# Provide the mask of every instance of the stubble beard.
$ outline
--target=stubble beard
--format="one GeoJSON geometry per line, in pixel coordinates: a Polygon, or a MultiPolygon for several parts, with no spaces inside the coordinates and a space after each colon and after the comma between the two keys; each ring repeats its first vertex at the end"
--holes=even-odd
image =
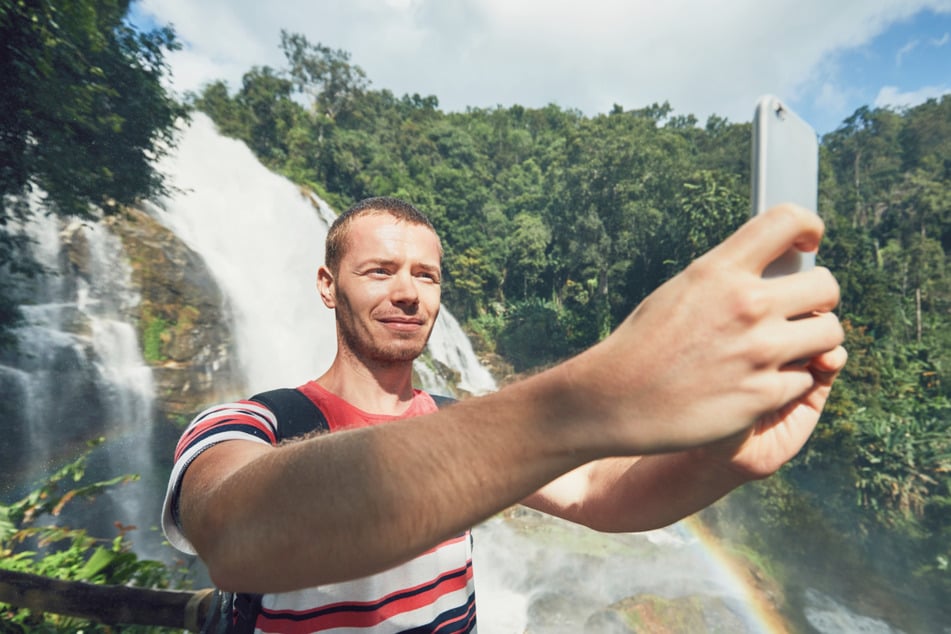
{"type": "Polygon", "coordinates": [[[343,342],[355,356],[379,366],[388,367],[404,364],[411,363],[420,356],[425,348],[426,342],[420,342],[412,340],[406,340],[383,343],[373,341],[371,337],[357,335],[342,328],[341,333],[343,342]]]}
{"type": "Polygon", "coordinates": [[[351,320],[338,318],[338,330],[341,344],[353,355],[365,363],[383,367],[391,367],[397,365],[412,363],[422,354],[428,341],[431,328],[424,335],[417,333],[410,335],[401,336],[397,333],[388,341],[378,341],[367,328],[361,328],[351,320]]]}

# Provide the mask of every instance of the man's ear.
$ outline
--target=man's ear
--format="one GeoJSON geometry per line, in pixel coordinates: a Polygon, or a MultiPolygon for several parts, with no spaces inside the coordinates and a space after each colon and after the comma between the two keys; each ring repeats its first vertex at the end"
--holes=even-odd
{"type": "Polygon", "coordinates": [[[325,266],[320,266],[317,275],[317,289],[325,306],[331,309],[335,309],[336,305],[335,296],[335,283],[333,273],[325,266]]]}

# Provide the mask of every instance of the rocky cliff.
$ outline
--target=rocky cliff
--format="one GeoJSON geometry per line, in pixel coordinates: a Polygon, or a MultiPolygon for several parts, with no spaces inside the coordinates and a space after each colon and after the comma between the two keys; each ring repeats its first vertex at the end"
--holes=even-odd
{"type": "Polygon", "coordinates": [[[231,314],[219,288],[199,255],[141,209],[127,209],[102,222],[63,221],[38,211],[24,230],[43,272],[36,276],[5,279],[20,299],[23,321],[15,330],[15,345],[0,350],[0,489],[16,488],[16,483],[30,481],[74,455],[95,437],[126,437],[160,445],[161,455],[168,455],[184,423],[210,403],[239,396],[244,390],[231,330],[231,314]]]}
{"type": "Polygon", "coordinates": [[[205,407],[217,401],[236,397],[242,390],[238,360],[231,332],[231,313],[217,284],[205,266],[202,258],[172,233],[141,209],[129,208],[121,215],[109,219],[108,226],[121,240],[130,265],[133,285],[140,297],[140,302],[133,308],[131,316],[135,324],[145,360],[152,369],[159,419],[184,422],[205,407]]]}

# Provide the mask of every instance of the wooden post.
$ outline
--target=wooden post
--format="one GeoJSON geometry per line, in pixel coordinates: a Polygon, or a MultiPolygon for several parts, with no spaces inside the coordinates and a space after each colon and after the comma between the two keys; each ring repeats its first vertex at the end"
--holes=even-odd
{"type": "Polygon", "coordinates": [[[0,569],[0,602],[40,613],[52,613],[83,618],[106,624],[127,624],[161,626],[199,632],[207,613],[211,599],[211,591],[173,591],[59,580],[31,574],[0,569]]]}

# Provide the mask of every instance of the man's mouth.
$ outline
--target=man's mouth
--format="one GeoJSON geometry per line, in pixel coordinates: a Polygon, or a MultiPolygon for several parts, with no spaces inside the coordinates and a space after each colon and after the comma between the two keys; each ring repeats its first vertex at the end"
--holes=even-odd
{"type": "Polygon", "coordinates": [[[379,321],[388,328],[396,330],[414,330],[419,328],[424,324],[423,320],[418,318],[396,317],[388,317],[386,318],[380,318],[379,321]]]}

